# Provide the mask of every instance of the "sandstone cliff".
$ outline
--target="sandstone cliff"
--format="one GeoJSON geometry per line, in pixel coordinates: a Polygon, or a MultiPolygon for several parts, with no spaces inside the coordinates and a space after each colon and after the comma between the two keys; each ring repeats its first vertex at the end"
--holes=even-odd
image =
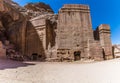
{"type": "Polygon", "coordinates": [[[53,11],[50,6],[44,3],[40,2],[38,3],[29,3],[23,7],[27,8],[29,10],[41,12],[44,12],[53,13],[53,11]]]}
{"type": "MultiPolygon", "coordinates": [[[[5,41],[8,40],[11,42],[9,43],[15,45],[15,50],[16,50],[22,53],[23,54],[25,53],[25,49],[26,37],[26,32],[30,29],[26,29],[29,28],[30,21],[29,21],[30,19],[40,15],[51,14],[53,14],[53,11],[50,6],[43,3],[30,3],[28,4],[24,7],[19,6],[19,5],[11,0],[0,0],[0,41],[2,41],[5,45],[5,41]]],[[[46,19],[48,19],[52,21],[54,24],[56,18],[57,17],[53,15],[53,16],[46,15],[46,19]]]]}
{"type": "Polygon", "coordinates": [[[51,13],[52,15],[54,13],[50,6],[45,4],[46,3],[29,3],[23,7],[25,8],[23,9],[27,10],[23,13],[26,14],[28,16],[30,17],[28,18],[32,18],[40,15],[47,14],[51,13]]]}
{"type": "Polygon", "coordinates": [[[11,7],[17,10],[17,12],[18,10],[20,14],[21,13],[26,17],[30,19],[36,17],[40,15],[47,14],[53,14],[54,12],[50,6],[46,4],[41,2],[37,3],[29,3],[27,4],[23,7],[22,7],[18,4],[14,2],[11,0],[4,0],[4,3],[6,3],[10,5],[11,5],[11,7]]]}
{"type": "Polygon", "coordinates": [[[16,4],[14,5],[13,5],[11,0],[0,0],[0,35],[1,33],[0,37],[1,35],[0,39],[4,44],[5,40],[8,40],[12,43],[16,45],[16,48],[20,49],[18,50],[22,52],[24,51],[25,33],[25,32],[27,21],[26,17],[21,14],[17,9],[17,7],[18,7],[20,6],[16,4]]]}

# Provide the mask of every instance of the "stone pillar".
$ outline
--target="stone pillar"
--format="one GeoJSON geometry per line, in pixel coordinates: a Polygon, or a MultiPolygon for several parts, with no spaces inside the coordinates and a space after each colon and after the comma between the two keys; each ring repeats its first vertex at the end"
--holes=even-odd
{"type": "Polygon", "coordinates": [[[103,49],[104,57],[104,58],[108,60],[108,59],[112,59],[113,58],[112,51],[112,45],[110,35],[111,35],[110,30],[110,26],[106,24],[101,24],[98,28],[99,32],[100,42],[103,49]]]}

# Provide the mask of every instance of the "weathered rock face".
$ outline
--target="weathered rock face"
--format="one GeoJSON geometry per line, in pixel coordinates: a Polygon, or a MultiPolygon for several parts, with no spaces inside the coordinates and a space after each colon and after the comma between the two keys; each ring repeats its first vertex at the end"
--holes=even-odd
{"type": "Polygon", "coordinates": [[[87,46],[87,41],[91,39],[91,36],[93,40],[93,38],[92,29],[90,17],[89,12],[89,8],[88,6],[80,5],[64,5],[59,12],[58,19],[59,19],[58,22],[58,48],[66,49],[67,48],[71,48],[69,49],[76,47],[83,47],[84,44],[85,47],[86,44],[87,46]],[[84,43],[83,45],[82,42],[84,41],[84,43]]]}
{"type": "Polygon", "coordinates": [[[18,11],[20,12],[18,13],[21,13],[26,17],[29,19],[36,17],[40,15],[47,14],[53,14],[54,13],[50,6],[46,4],[41,2],[37,3],[29,3],[23,7],[19,6],[20,5],[16,3],[11,0],[4,0],[4,2],[10,5],[12,6],[10,7],[12,7],[18,11]]]}
{"type": "Polygon", "coordinates": [[[26,31],[27,31],[26,34],[26,51],[25,55],[31,56],[32,54],[36,54],[41,56],[41,58],[45,58],[44,59],[49,57],[51,56],[47,56],[48,54],[48,50],[50,51],[51,48],[55,46],[55,36],[56,34],[54,30],[56,29],[56,17],[57,19],[56,15],[50,14],[46,14],[48,15],[42,15],[37,17],[30,20],[28,26],[26,27],[28,27],[26,31]]]}
{"type": "Polygon", "coordinates": [[[6,48],[5,50],[4,46],[0,40],[0,58],[7,58],[5,57],[6,55],[6,48]]]}
{"type": "MultiPolygon", "coordinates": [[[[10,0],[0,0],[0,39],[4,44],[5,45],[6,44],[6,40],[9,40],[11,45],[15,46],[14,50],[21,52],[23,56],[24,55],[29,57],[34,56],[35,56],[41,60],[60,60],[58,61],[69,60],[91,59],[99,60],[108,59],[114,58],[112,56],[112,46],[110,38],[110,30],[109,26],[104,24],[99,26],[95,32],[93,35],[93,33],[91,20],[89,6],[85,5],[71,4],[67,4],[62,7],[59,12],[58,15],[53,14],[51,7],[43,3],[38,3],[36,4],[30,3],[24,7],[20,7],[19,5],[15,3],[10,0]]],[[[9,47],[9,45],[6,46],[9,47]]]]}
{"type": "Polygon", "coordinates": [[[11,0],[4,0],[4,2],[9,4],[13,6],[14,8],[19,9],[17,8],[21,8],[23,7],[19,6],[20,5],[16,3],[11,0]]]}
{"type": "Polygon", "coordinates": [[[57,54],[58,56],[63,58],[66,57],[70,58],[76,61],[76,57],[80,57],[78,58],[77,59],[80,60],[82,58],[96,58],[101,59],[103,58],[102,51],[101,46],[100,48],[100,43],[95,41],[93,36],[93,32],[91,23],[91,19],[90,14],[89,7],[85,5],[64,5],[59,12],[58,16],[57,39],[57,46],[58,44],[57,52],[58,50],[57,54]],[[97,53],[93,51],[95,51],[96,49],[97,53]]]}
{"type": "Polygon", "coordinates": [[[53,25],[56,21],[56,16],[52,14],[48,15],[48,13],[53,13],[50,7],[49,6],[42,3],[34,4],[29,4],[25,6],[26,8],[21,7],[17,4],[13,2],[10,0],[1,0],[0,3],[1,8],[0,9],[0,39],[4,44],[6,40],[8,40],[17,47],[14,49],[22,53],[23,55],[30,56],[34,53],[36,53],[44,57],[41,58],[44,58],[46,54],[46,50],[48,47],[50,41],[52,47],[53,45],[54,47],[54,41],[55,37],[51,37],[54,36],[54,35],[52,27],[53,25]],[[34,23],[34,19],[32,19],[29,21],[30,18],[35,17],[36,12],[38,12],[38,17],[39,15],[37,22],[35,21],[34,23]],[[40,27],[40,29],[43,24],[45,26],[45,30],[42,29],[42,31],[41,30],[36,28],[37,25],[41,25],[40,27]],[[33,9],[31,9],[31,5],[34,5],[33,9]],[[39,10],[33,10],[37,8],[39,7],[39,10]],[[45,11],[40,11],[40,9],[44,9],[45,11]],[[32,12],[32,14],[31,15],[27,14],[29,13],[32,12]],[[41,13],[44,17],[41,18],[41,13]],[[51,33],[47,35],[45,33],[51,33]],[[47,40],[47,37],[49,41],[45,41],[47,40]],[[40,38],[44,37],[43,38],[43,39],[40,38]],[[42,32],[43,30],[43,33],[40,32],[42,32]],[[36,40],[36,44],[35,42],[36,40]],[[22,11],[23,10],[25,11],[22,11]],[[46,12],[46,15],[45,13],[46,12]]]}
{"type": "Polygon", "coordinates": [[[31,10],[35,12],[39,12],[44,13],[42,12],[54,13],[50,6],[46,4],[41,2],[42,3],[29,3],[23,7],[28,8],[26,9],[31,10]]]}
{"type": "Polygon", "coordinates": [[[110,36],[111,36],[110,30],[110,26],[106,24],[102,24],[99,26],[98,27],[96,30],[94,36],[95,34],[95,39],[99,41],[100,41],[101,46],[102,46],[104,57],[106,59],[112,59],[113,58],[112,45],[110,36]]]}
{"type": "Polygon", "coordinates": [[[120,58],[120,45],[113,45],[113,50],[114,58],[120,58]]]}
{"type": "Polygon", "coordinates": [[[41,2],[42,3],[29,3],[23,7],[25,8],[22,9],[23,11],[24,12],[20,11],[23,13],[29,17],[29,18],[33,18],[39,16],[39,15],[48,14],[53,14],[54,13],[50,6],[46,4],[41,2]]]}
{"type": "Polygon", "coordinates": [[[11,43],[15,44],[17,49],[23,53],[24,53],[25,37],[25,31],[27,22],[26,17],[25,17],[15,8],[14,7],[14,6],[10,4],[10,3],[3,0],[0,0],[0,7],[1,5],[0,10],[0,34],[2,34],[1,41],[9,40],[11,43]]]}

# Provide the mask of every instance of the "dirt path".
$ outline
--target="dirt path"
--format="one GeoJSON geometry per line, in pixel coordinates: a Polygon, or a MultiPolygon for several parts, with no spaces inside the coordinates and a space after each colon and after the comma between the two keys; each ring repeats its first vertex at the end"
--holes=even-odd
{"type": "Polygon", "coordinates": [[[79,64],[78,62],[76,63],[56,63],[38,62],[20,62],[12,61],[0,60],[0,83],[120,83],[120,59],[116,59],[114,60],[106,61],[93,63],[79,64]]]}

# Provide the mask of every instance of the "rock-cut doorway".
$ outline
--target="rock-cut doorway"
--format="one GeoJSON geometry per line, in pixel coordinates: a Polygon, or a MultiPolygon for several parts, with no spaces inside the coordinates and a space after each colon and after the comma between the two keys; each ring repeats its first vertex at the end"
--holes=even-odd
{"type": "Polygon", "coordinates": [[[76,61],[81,59],[81,51],[75,51],[74,54],[74,60],[76,61]]]}

